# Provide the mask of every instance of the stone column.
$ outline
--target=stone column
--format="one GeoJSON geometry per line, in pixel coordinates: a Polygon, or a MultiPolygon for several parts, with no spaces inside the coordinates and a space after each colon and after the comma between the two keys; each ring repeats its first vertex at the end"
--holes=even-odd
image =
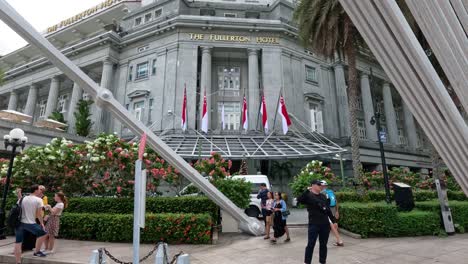
{"type": "Polygon", "coordinates": [[[346,137],[350,136],[350,132],[349,111],[348,102],[347,89],[344,70],[344,66],[341,64],[337,64],[334,66],[335,76],[336,94],[337,98],[338,108],[338,113],[340,128],[340,137],[346,137]]]}
{"type": "Polygon", "coordinates": [[[398,145],[399,143],[398,130],[395,110],[394,108],[392,96],[391,92],[391,88],[389,83],[385,82],[383,85],[383,91],[384,109],[385,115],[388,134],[389,139],[389,143],[393,144],[394,145],[398,145]]]}
{"type": "Polygon", "coordinates": [[[202,47],[202,54],[201,75],[201,79],[200,86],[201,90],[200,101],[200,121],[199,119],[201,129],[201,124],[203,105],[203,100],[205,92],[207,96],[207,109],[209,126],[207,127],[211,128],[211,118],[210,120],[211,112],[211,84],[212,80],[211,76],[212,66],[212,54],[211,56],[212,47],[202,47]]]}
{"type": "MultiPolygon", "coordinates": [[[[112,90],[113,67],[113,65],[112,61],[108,58],[106,58],[103,62],[103,67],[101,79],[100,86],[107,89],[112,90]]],[[[94,120],[94,133],[97,135],[103,132],[104,132],[105,126],[104,122],[106,121],[104,117],[103,109],[100,106],[96,105],[95,112],[94,114],[93,112],[94,120]]]]}
{"type": "MultiPolygon", "coordinates": [[[[129,65],[128,62],[125,62],[120,65],[119,71],[118,86],[116,86],[115,97],[124,107],[125,105],[125,100],[126,102],[125,95],[126,87],[128,79],[128,69],[129,65]]],[[[119,136],[122,136],[122,125],[120,121],[112,117],[111,122],[111,126],[109,127],[113,127],[113,132],[117,132],[119,136]]]]}
{"type": "Polygon", "coordinates": [[[47,101],[45,115],[45,119],[49,118],[49,117],[52,113],[52,112],[56,110],[57,103],[59,92],[60,81],[58,77],[56,76],[51,79],[51,81],[48,98],[47,101]]]}
{"type": "Polygon", "coordinates": [[[18,99],[18,95],[16,91],[14,90],[13,89],[10,93],[10,96],[8,106],[8,110],[11,110],[16,111],[17,107],[18,99]]]}
{"type": "Polygon", "coordinates": [[[417,148],[418,137],[417,136],[417,130],[414,118],[406,103],[402,101],[404,120],[405,128],[408,142],[408,146],[413,150],[417,148]]]}
{"type": "Polygon", "coordinates": [[[74,115],[77,108],[77,105],[80,99],[82,99],[83,95],[83,90],[79,87],[77,83],[74,83],[73,88],[72,95],[70,100],[70,104],[67,118],[68,128],[68,133],[73,134],[77,133],[76,132],[76,128],[75,126],[76,122],[75,115],[74,115]]]}
{"type": "Polygon", "coordinates": [[[35,84],[31,84],[28,94],[26,105],[25,107],[24,114],[31,116],[33,116],[37,101],[38,93],[38,86],[35,84]]]}
{"type": "Polygon", "coordinates": [[[259,76],[258,53],[258,49],[248,49],[248,99],[247,97],[249,110],[248,112],[249,116],[249,126],[250,130],[256,130],[257,121],[259,114],[260,99],[259,86],[259,76]]]}
{"type": "Polygon", "coordinates": [[[361,76],[360,80],[361,90],[361,98],[363,106],[364,118],[365,126],[366,130],[367,138],[372,141],[377,141],[377,133],[375,125],[374,126],[370,124],[370,120],[374,115],[374,109],[372,97],[369,80],[369,76],[365,73],[362,73],[361,76]]]}

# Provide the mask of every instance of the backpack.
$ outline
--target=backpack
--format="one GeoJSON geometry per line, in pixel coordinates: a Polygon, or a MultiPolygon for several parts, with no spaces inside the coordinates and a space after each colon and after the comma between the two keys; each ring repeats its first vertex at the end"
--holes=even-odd
{"type": "Polygon", "coordinates": [[[21,222],[22,212],[22,202],[24,197],[22,198],[21,198],[19,202],[13,206],[9,213],[7,222],[9,227],[13,229],[15,229],[19,226],[21,222]]]}
{"type": "Polygon", "coordinates": [[[329,202],[329,206],[331,207],[335,207],[336,205],[336,197],[333,191],[329,189],[327,189],[325,190],[325,194],[327,198],[327,199],[329,202]]]}

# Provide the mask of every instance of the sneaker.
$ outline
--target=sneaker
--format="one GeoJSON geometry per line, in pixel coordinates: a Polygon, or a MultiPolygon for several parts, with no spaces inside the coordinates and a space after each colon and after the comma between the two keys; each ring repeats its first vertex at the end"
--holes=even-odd
{"type": "Polygon", "coordinates": [[[288,238],[283,242],[290,242],[291,240],[292,239],[288,238]]]}
{"type": "Polygon", "coordinates": [[[54,254],[54,250],[47,250],[42,252],[45,254],[46,255],[54,254]]]}
{"type": "Polygon", "coordinates": [[[38,257],[46,257],[46,254],[42,253],[44,252],[39,251],[37,253],[36,251],[33,255],[33,256],[38,257]]]}

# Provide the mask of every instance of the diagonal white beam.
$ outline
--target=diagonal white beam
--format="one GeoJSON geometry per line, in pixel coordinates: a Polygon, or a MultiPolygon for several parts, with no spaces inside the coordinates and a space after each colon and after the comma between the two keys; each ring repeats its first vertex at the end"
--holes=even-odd
{"type": "Polygon", "coordinates": [[[468,1],[464,0],[450,0],[450,2],[453,8],[457,14],[457,16],[465,31],[466,32],[468,32],[468,1]]]}
{"type": "Polygon", "coordinates": [[[229,213],[239,222],[239,226],[242,231],[255,235],[262,235],[264,228],[257,219],[249,217],[206,179],[204,178],[181,157],[178,155],[159,138],[147,127],[141,122],[135,119],[113,96],[111,92],[107,89],[100,87],[40,34],[18,13],[4,0],[0,0],[0,18],[18,34],[28,42],[38,48],[52,64],[62,71],[66,76],[76,83],[90,95],[100,107],[105,108],[137,135],[147,134],[148,139],[148,143],[155,151],[176,168],[188,179],[218,205],[229,213]]]}
{"type": "Polygon", "coordinates": [[[347,0],[339,0],[342,5],[389,77],[419,123],[460,184],[465,193],[468,193],[468,180],[464,174],[468,169],[468,128],[454,104],[403,15],[394,0],[371,0],[367,1],[347,0]]]}
{"type": "Polygon", "coordinates": [[[468,110],[468,38],[453,8],[448,1],[433,1],[407,0],[406,2],[431,47],[456,93],[466,112],[468,110]]]}

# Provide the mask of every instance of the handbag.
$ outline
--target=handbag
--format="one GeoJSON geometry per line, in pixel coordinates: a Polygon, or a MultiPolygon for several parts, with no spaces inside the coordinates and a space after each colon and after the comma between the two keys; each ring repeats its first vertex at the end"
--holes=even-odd
{"type": "Polygon", "coordinates": [[[17,228],[20,224],[21,223],[22,211],[22,204],[23,198],[21,198],[19,202],[13,206],[9,213],[7,223],[8,221],[8,226],[13,229],[17,228]]]}
{"type": "Polygon", "coordinates": [[[282,213],[283,218],[285,216],[289,216],[290,215],[290,211],[288,210],[286,210],[283,212],[282,213]]]}

